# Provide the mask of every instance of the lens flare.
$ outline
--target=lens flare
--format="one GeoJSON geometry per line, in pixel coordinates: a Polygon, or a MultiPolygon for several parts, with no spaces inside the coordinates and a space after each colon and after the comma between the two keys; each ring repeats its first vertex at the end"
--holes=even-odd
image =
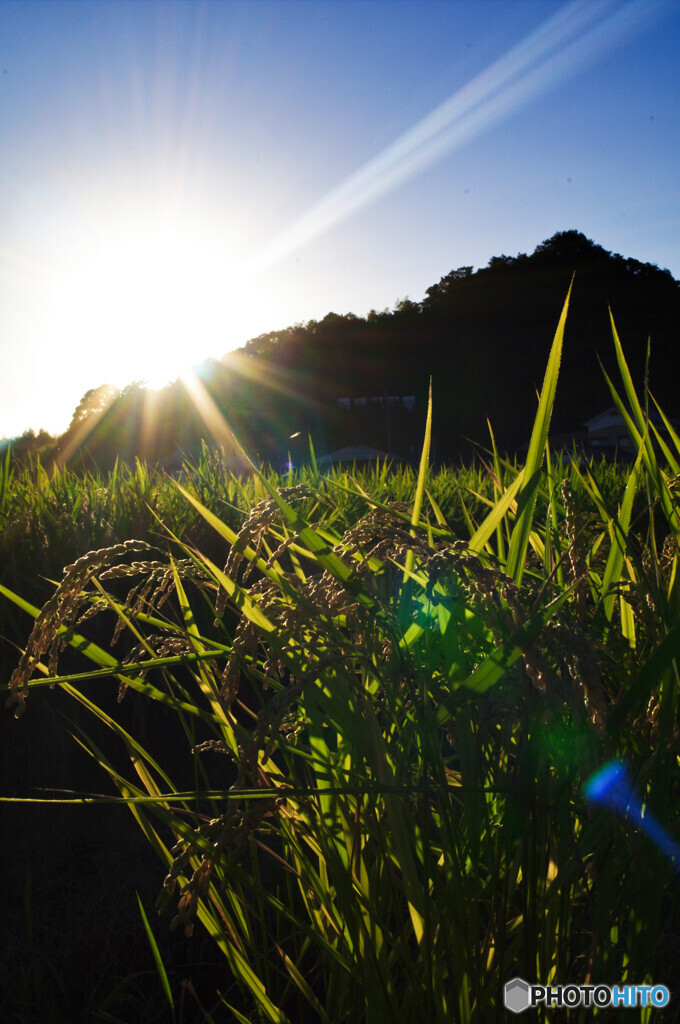
{"type": "Polygon", "coordinates": [[[584,795],[589,802],[604,806],[617,812],[640,829],[672,863],[676,871],[680,873],[680,845],[652,815],[635,794],[627,766],[621,761],[615,760],[606,764],[587,780],[583,788],[584,795]]]}

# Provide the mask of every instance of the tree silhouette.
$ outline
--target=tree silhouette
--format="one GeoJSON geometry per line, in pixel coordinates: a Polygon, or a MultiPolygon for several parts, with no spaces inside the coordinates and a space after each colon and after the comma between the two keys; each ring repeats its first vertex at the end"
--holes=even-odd
{"type": "Polygon", "coordinates": [[[98,387],[90,389],[84,394],[74,412],[70,423],[69,430],[75,429],[91,416],[99,415],[107,409],[120,394],[119,389],[109,384],[103,384],[98,387]]]}

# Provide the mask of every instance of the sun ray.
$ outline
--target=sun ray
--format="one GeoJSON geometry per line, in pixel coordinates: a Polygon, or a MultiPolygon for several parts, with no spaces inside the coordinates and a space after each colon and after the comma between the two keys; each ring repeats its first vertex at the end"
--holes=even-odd
{"type": "Polygon", "coordinates": [[[631,0],[622,6],[609,0],[572,0],[520,43],[449,98],[334,189],[260,250],[248,267],[250,277],[258,274],[290,253],[308,244],[444,156],[577,73],[586,65],[613,48],[667,8],[661,0],[631,0]]]}
{"type": "Polygon", "coordinates": [[[181,381],[213,440],[224,452],[230,466],[235,472],[247,472],[252,469],[253,465],[241,445],[223,413],[219,408],[204,385],[193,371],[189,371],[182,375],[181,381]]]}
{"type": "Polygon", "coordinates": [[[268,388],[287,398],[293,399],[298,407],[312,411],[316,409],[316,400],[301,381],[299,372],[277,366],[273,363],[254,356],[245,355],[241,352],[228,353],[228,366],[231,372],[245,379],[250,383],[263,384],[268,388]]]}
{"type": "Polygon", "coordinates": [[[55,457],[55,469],[63,469],[70,461],[83,447],[87,440],[118,398],[119,393],[117,388],[104,386],[100,391],[106,391],[106,397],[99,408],[91,412],[78,422],[73,424],[66,432],[61,440],[61,445],[55,457]]]}

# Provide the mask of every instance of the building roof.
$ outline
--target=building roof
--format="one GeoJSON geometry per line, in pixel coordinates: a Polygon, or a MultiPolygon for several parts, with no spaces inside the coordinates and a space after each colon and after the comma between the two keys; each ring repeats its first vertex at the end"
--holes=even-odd
{"type": "MultiPolygon", "coordinates": [[[[585,422],[584,426],[591,432],[608,427],[611,425],[622,425],[624,421],[622,416],[618,409],[614,406],[610,406],[585,422]]],[[[655,407],[648,410],[649,421],[658,426],[662,425],[663,421],[661,416],[655,407]]],[[[674,425],[677,421],[667,416],[670,423],[674,425]]],[[[634,419],[632,411],[627,407],[628,414],[634,419]]]]}

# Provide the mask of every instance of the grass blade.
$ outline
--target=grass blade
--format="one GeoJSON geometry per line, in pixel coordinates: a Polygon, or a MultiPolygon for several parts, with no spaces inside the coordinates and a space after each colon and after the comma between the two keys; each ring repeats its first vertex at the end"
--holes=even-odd
{"type": "Polygon", "coordinates": [[[168,976],[156,941],[147,918],[140,896],[136,893],[140,912],[145,930],[164,992],[173,1012],[173,1021],[174,1019],[174,1002],[168,976]]]}
{"type": "Polygon", "coordinates": [[[555,396],[562,351],[565,326],[573,283],[572,279],[559,321],[551,349],[528,451],[523,482],[518,499],[518,512],[510,543],[506,571],[517,583],[521,582],[525,566],[526,557],[532,526],[533,514],[539,482],[539,475],[544,456],[555,396]]]}

